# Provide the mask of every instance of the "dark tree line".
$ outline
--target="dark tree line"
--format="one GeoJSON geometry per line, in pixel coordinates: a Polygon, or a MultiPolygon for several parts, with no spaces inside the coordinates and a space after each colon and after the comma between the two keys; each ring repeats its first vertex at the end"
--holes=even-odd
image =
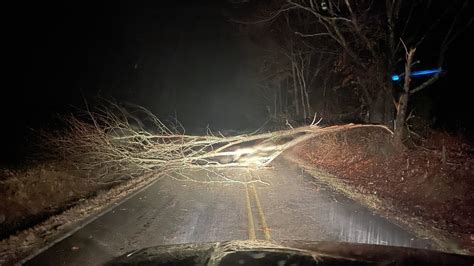
{"type": "Polygon", "coordinates": [[[240,29],[247,34],[266,51],[259,66],[261,91],[268,112],[274,119],[285,119],[306,120],[311,119],[316,112],[328,120],[355,120],[386,125],[395,130],[397,142],[401,142],[405,133],[405,123],[409,109],[409,96],[430,87],[442,76],[443,72],[424,78],[411,81],[410,77],[404,78],[412,69],[419,67],[441,69],[445,69],[445,54],[454,40],[473,23],[468,10],[472,5],[466,0],[451,1],[447,2],[388,0],[384,1],[354,0],[273,0],[269,1],[251,1],[241,5],[240,13],[232,19],[240,29]],[[394,82],[391,77],[395,72],[402,78],[394,82]]]}

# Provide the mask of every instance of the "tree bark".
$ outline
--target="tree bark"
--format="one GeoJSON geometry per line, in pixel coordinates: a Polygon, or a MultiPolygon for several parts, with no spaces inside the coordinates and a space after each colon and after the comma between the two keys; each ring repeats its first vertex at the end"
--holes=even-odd
{"type": "Polygon", "coordinates": [[[403,143],[403,140],[405,136],[405,123],[408,107],[409,95],[410,95],[411,67],[416,48],[412,48],[407,52],[405,68],[405,75],[403,91],[399,98],[397,114],[394,133],[394,144],[398,147],[402,147],[403,143]]]}
{"type": "Polygon", "coordinates": [[[374,124],[381,124],[385,125],[390,128],[394,127],[393,126],[394,108],[391,91],[388,89],[380,89],[377,93],[376,97],[371,102],[369,105],[369,123],[374,124]]]}

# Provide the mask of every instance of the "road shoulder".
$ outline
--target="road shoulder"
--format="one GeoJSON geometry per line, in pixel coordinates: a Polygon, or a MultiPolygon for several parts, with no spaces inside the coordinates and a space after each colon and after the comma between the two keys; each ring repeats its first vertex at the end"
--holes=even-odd
{"type": "Polygon", "coordinates": [[[60,241],[67,237],[118,205],[149,186],[159,179],[154,174],[148,174],[118,185],[108,190],[104,191],[93,197],[85,200],[71,208],[57,215],[50,217],[45,221],[31,228],[20,231],[16,234],[5,239],[0,242],[0,265],[6,265],[20,261],[25,262],[60,241]]]}
{"type": "Polygon", "coordinates": [[[364,206],[392,222],[415,233],[418,237],[432,240],[440,251],[471,255],[470,252],[460,247],[456,241],[449,236],[446,232],[429,227],[420,217],[415,217],[403,212],[397,211],[395,206],[390,202],[376,195],[369,195],[361,193],[356,189],[335,176],[321,169],[319,169],[311,165],[307,162],[299,158],[291,152],[283,153],[283,158],[297,164],[309,174],[315,178],[323,182],[335,190],[364,206]]]}

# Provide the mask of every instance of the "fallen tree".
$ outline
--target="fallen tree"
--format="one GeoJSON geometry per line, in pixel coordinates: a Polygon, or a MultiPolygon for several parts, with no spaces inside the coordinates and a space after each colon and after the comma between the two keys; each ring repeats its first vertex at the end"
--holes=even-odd
{"type": "MultiPolygon", "coordinates": [[[[176,178],[200,182],[243,182],[218,174],[219,180],[201,180],[185,175],[182,170],[197,168],[215,173],[215,169],[233,167],[266,167],[285,150],[318,135],[339,130],[358,127],[381,127],[389,131],[386,127],[378,125],[357,125],[353,124],[325,127],[319,127],[315,117],[310,125],[294,128],[287,122],[289,129],[272,132],[246,134],[234,136],[226,136],[208,130],[208,134],[203,136],[187,135],[183,127],[178,123],[171,125],[166,125],[149,111],[142,107],[137,106],[134,111],[146,120],[138,127],[134,126],[133,121],[136,117],[130,117],[129,113],[117,104],[109,102],[97,108],[95,112],[88,111],[85,118],[71,116],[65,119],[66,129],[58,132],[43,134],[48,148],[55,157],[69,162],[78,169],[89,171],[96,182],[108,183],[115,182],[152,172],[176,178]],[[152,129],[144,129],[145,124],[150,125],[152,129]],[[172,173],[181,173],[173,176],[172,173]]],[[[259,180],[250,180],[244,182],[254,182],[259,180]]]]}

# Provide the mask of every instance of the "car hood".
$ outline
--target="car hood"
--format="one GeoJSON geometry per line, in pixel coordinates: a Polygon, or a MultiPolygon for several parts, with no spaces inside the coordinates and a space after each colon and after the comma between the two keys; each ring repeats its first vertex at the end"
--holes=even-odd
{"type": "Polygon", "coordinates": [[[222,242],[157,246],[129,252],[111,261],[106,265],[470,265],[474,264],[474,257],[421,249],[377,245],[336,242],[319,242],[297,241],[274,242],[258,241],[229,241],[222,242]]]}

